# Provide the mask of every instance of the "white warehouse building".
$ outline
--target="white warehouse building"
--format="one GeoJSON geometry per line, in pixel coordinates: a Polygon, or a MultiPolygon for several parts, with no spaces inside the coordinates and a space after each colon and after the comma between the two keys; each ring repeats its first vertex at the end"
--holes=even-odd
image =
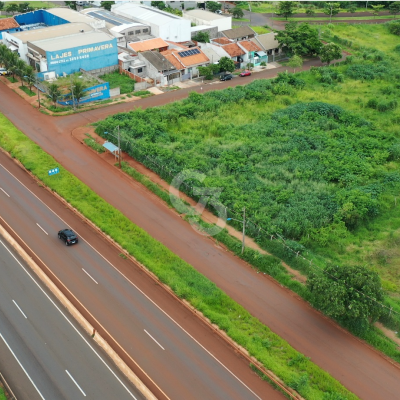
{"type": "Polygon", "coordinates": [[[177,42],[189,41],[191,38],[191,24],[190,20],[162,11],[156,8],[144,6],[140,4],[127,2],[113,4],[111,11],[115,14],[146,25],[151,26],[151,33],[153,36],[163,38],[161,39],[177,42]]]}

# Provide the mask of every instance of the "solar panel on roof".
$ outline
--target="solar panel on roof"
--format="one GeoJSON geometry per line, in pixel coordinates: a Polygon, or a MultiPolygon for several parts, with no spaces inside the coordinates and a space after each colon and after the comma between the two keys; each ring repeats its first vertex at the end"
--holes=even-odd
{"type": "Polygon", "coordinates": [[[200,54],[200,53],[199,49],[190,49],[190,50],[179,52],[178,53],[180,57],[185,57],[190,56],[196,54],[200,54]]]}

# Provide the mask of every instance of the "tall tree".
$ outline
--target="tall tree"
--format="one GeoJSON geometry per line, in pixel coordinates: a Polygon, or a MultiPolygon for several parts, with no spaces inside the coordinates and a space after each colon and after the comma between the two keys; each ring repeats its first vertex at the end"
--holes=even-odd
{"type": "Polygon", "coordinates": [[[24,86],[24,78],[26,71],[27,65],[22,59],[18,59],[16,62],[16,74],[21,80],[22,86],[24,86]]]}
{"type": "Polygon", "coordinates": [[[294,10],[296,6],[296,2],[292,1],[280,1],[278,5],[278,10],[277,14],[281,16],[285,17],[286,20],[294,14],[294,10]]]}
{"type": "Polygon", "coordinates": [[[342,56],[342,52],[340,46],[334,43],[329,43],[321,47],[321,49],[319,55],[321,62],[326,62],[328,65],[334,60],[340,59],[342,56]]]}
{"type": "Polygon", "coordinates": [[[332,17],[338,14],[340,10],[340,5],[339,3],[327,2],[325,5],[324,9],[324,13],[330,17],[330,24],[332,21],[332,17]]]}
{"type": "MultiPolygon", "coordinates": [[[[36,81],[36,75],[34,70],[32,66],[27,66],[25,72],[24,78],[27,83],[29,86],[30,91],[32,90],[32,86],[36,81]]],[[[39,90],[39,88],[36,89],[39,90]]]]}
{"type": "Polygon", "coordinates": [[[10,3],[6,5],[5,10],[8,13],[15,14],[13,13],[18,12],[18,5],[15,3],[10,3]]]}
{"type": "Polygon", "coordinates": [[[346,322],[367,322],[367,326],[377,320],[382,312],[382,307],[377,303],[383,301],[383,292],[380,278],[377,273],[363,266],[334,266],[330,265],[325,267],[323,272],[320,271],[311,273],[307,280],[307,285],[314,296],[316,305],[327,315],[336,319],[346,322]]]}
{"type": "Polygon", "coordinates": [[[398,1],[394,2],[389,5],[389,12],[394,15],[397,15],[400,11],[400,2],[398,1]]]}
{"type": "Polygon", "coordinates": [[[221,9],[221,4],[217,2],[213,1],[206,1],[206,7],[209,11],[214,12],[215,12],[221,9]]]}
{"type": "Polygon", "coordinates": [[[296,55],[295,55],[290,58],[288,63],[287,65],[292,68],[293,68],[293,72],[295,72],[296,68],[301,68],[303,64],[303,60],[300,56],[296,55]]]}
{"type": "Polygon", "coordinates": [[[279,31],[275,38],[279,41],[279,45],[286,53],[299,55],[299,56],[319,54],[322,44],[318,37],[318,31],[307,23],[298,24],[297,22],[290,22],[285,25],[285,30],[279,31]]]}
{"type": "Polygon", "coordinates": [[[235,66],[234,62],[231,58],[227,57],[223,57],[219,60],[219,64],[220,71],[228,72],[232,72],[235,70],[235,66]]]}
{"type": "Polygon", "coordinates": [[[33,10],[32,6],[31,8],[29,2],[18,3],[18,12],[23,13],[28,12],[33,10]]]}
{"type": "Polygon", "coordinates": [[[0,1],[0,10],[3,10],[5,3],[6,2],[0,1]]]}

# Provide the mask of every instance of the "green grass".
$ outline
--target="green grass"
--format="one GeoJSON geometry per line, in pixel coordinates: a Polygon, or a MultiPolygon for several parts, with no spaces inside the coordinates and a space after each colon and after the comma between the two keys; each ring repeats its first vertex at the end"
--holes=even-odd
{"type": "Polygon", "coordinates": [[[11,76],[8,76],[7,78],[11,83],[15,83],[19,81],[15,78],[11,76]]]}
{"type": "MultiPolygon", "coordinates": [[[[393,19],[394,17],[393,15],[387,16],[389,15],[383,15],[376,17],[375,16],[371,14],[371,16],[363,16],[359,17],[349,16],[332,17],[332,22],[340,22],[341,20],[346,21],[344,20],[359,21],[375,19],[379,20],[380,19],[393,19]]],[[[292,17],[288,19],[289,23],[291,21],[303,22],[308,21],[312,22],[313,21],[317,22],[318,21],[330,21],[330,17],[292,17]]],[[[284,18],[278,17],[274,17],[271,19],[278,21],[286,21],[286,19],[284,18]]]]}
{"type": "Polygon", "coordinates": [[[30,90],[29,87],[25,86],[19,86],[19,90],[20,89],[27,94],[32,97],[36,95],[36,93],[30,90]]]}
{"type": "Polygon", "coordinates": [[[233,23],[236,22],[248,22],[251,20],[247,18],[232,18],[233,23]]]}
{"type": "Polygon", "coordinates": [[[99,153],[103,153],[105,152],[105,148],[94,139],[90,134],[86,134],[87,137],[88,135],[88,138],[84,139],[85,144],[87,145],[99,153]]]}
{"type": "Polygon", "coordinates": [[[4,392],[3,388],[0,387],[0,400],[7,400],[7,398],[4,392]]]}
{"type": "Polygon", "coordinates": [[[130,93],[134,91],[134,87],[135,81],[128,76],[126,75],[120,74],[118,70],[114,71],[114,72],[100,76],[101,79],[107,82],[109,82],[110,88],[111,89],[118,87],[120,87],[120,94],[125,94],[130,93]]]}
{"type": "MultiPolygon", "coordinates": [[[[357,398],[328,374],[296,351],[287,343],[231,299],[214,284],[160,243],[155,240],[125,217],[122,213],[111,206],[71,174],[56,163],[54,159],[23,134],[4,116],[0,114],[0,145],[50,188],[64,198],[74,207],[95,224],[106,234],[110,236],[141,263],[158,276],[161,281],[171,287],[178,296],[186,300],[227,333],[232,339],[245,348],[267,368],[288,384],[294,384],[306,374],[309,382],[299,391],[305,399],[315,400],[320,399],[328,392],[340,394],[347,399],[357,398]],[[59,179],[55,180],[48,177],[47,170],[59,166],[62,172],[59,179]],[[293,359],[301,361],[292,364],[293,359]]],[[[276,264],[277,260],[270,256],[263,256],[265,263],[276,264]]]]}
{"type": "Polygon", "coordinates": [[[267,28],[260,26],[250,26],[250,28],[254,30],[257,34],[263,34],[271,32],[271,30],[267,28]]]}
{"type": "Polygon", "coordinates": [[[145,90],[140,90],[142,91],[137,91],[132,94],[135,96],[137,96],[143,98],[149,97],[153,95],[154,94],[149,91],[145,90]]]}

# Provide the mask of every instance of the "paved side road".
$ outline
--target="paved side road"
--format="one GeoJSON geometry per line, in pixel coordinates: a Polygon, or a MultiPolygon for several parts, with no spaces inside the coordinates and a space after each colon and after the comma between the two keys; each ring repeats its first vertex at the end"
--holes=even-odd
{"type": "Polygon", "coordinates": [[[82,398],[93,399],[131,399],[144,400],[142,396],[102,353],[88,335],[77,325],[24,263],[14,253],[9,245],[0,236],[0,370],[5,376],[19,400],[77,400],[82,398]]]}

